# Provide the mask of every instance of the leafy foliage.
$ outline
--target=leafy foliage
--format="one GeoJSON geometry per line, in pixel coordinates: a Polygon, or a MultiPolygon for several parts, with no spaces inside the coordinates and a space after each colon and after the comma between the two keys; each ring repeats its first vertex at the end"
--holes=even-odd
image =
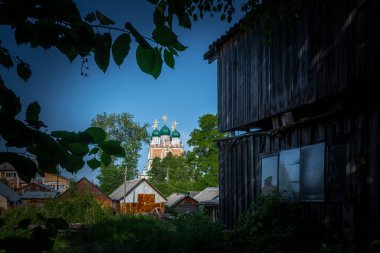
{"type": "Polygon", "coordinates": [[[281,194],[277,192],[267,197],[260,199],[259,203],[246,213],[241,216],[235,229],[232,234],[232,247],[236,250],[233,252],[261,252],[265,253],[274,252],[319,252],[319,247],[321,243],[321,239],[317,235],[315,227],[317,226],[311,222],[302,210],[302,206],[290,203],[285,203],[281,202],[281,194]]]}
{"type": "Polygon", "coordinates": [[[69,233],[63,238],[69,242],[61,251],[66,252],[190,252],[224,252],[223,232],[220,225],[210,222],[202,213],[191,216],[186,216],[166,222],[162,222],[149,216],[118,216],[105,220],[77,233],[69,233]]]}
{"type": "Polygon", "coordinates": [[[95,118],[92,121],[92,126],[103,129],[106,134],[104,141],[99,144],[99,148],[101,148],[102,152],[94,152],[96,158],[102,162],[102,164],[98,178],[101,189],[108,194],[117,188],[121,184],[124,179],[124,175],[125,167],[127,166],[128,179],[131,179],[135,177],[139,153],[143,143],[148,141],[147,124],[141,125],[133,120],[133,115],[128,113],[116,114],[97,114],[95,118]]]}
{"type": "Polygon", "coordinates": [[[223,137],[223,134],[218,132],[217,125],[217,116],[212,114],[205,114],[199,118],[199,128],[193,130],[190,134],[190,138],[188,141],[188,145],[193,147],[193,150],[187,154],[188,163],[196,169],[197,173],[195,174],[199,176],[198,180],[202,180],[209,186],[214,186],[218,185],[218,165],[219,167],[217,140],[223,137]]]}

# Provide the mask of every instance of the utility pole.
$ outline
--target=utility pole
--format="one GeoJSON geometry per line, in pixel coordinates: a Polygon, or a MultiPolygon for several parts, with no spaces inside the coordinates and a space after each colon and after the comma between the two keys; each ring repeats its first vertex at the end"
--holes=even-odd
{"type": "Polygon", "coordinates": [[[124,205],[126,203],[126,199],[125,201],[126,195],[126,188],[127,174],[127,164],[125,167],[125,171],[124,175],[125,173],[124,178],[124,205]]]}

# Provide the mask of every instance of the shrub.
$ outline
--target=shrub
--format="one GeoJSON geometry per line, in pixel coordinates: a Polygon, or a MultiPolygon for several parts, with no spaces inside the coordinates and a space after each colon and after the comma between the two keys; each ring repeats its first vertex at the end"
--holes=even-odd
{"type": "Polygon", "coordinates": [[[300,206],[295,204],[281,203],[281,193],[276,193],[260,200],[257,206],[252,207],[249,211],[241,216],[235,229],[231,234],[231,251],[240,252],[257,252],[264,253],[275,252],[279,253],[292,252],[318,252],[320,241],[315,232],[309,219],[304,216],[300,206]]]}
{"type": "Polygon", "coordinates": [[[62,196],[57,198],[51,199],[45,202],[44,206],[48,215],[52,217],[60,217],[65,218],[67,222],[72,223],[78,223],[93,224],[102,220],[110,216],[112,212],[110,208],[103,208],[94,197],[94,196],[89,193],[81,193],[72,191],[62,196]]]}

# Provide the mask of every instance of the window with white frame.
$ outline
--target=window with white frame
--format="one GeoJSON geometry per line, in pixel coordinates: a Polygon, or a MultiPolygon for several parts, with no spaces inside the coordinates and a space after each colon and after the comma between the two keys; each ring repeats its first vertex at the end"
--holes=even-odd
{"type": "Polygon", "coordinates": [[[277,153],[261,156],[261,192],[264,196],[269,194],[276,190],[278,190],[283,193],[283,199],[290,201],[324,201],[324,159],[325,147],[324,142],[312,145],[304,146],[299,148],[284,150],[277,153]]]}
{"type": "Polygon", "coordinates": [[[8,179],[15,179],[17,174],[15,173],[17,172],[5,172],[5,178],[8,179]]]}
{"type": "Polygon", "coordinates": [[[58,190],[64,190],[65,189],[65,185],[61,184],[58,186],[58,190]]]}

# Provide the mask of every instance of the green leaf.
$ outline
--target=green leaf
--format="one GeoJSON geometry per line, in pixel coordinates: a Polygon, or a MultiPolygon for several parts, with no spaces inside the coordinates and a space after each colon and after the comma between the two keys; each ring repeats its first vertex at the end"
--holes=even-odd
{"type": "Polygon", "coordinates": [[[20,229],[27,229],[32,220],[31,218],[28,218],[21,220],[18,225],[17,228],[20,229]]]}
{"type": "Polygon", "coordinates": [[[32,73],[31,73],[29,65],[25,63],[18,63],[17,66],[17,73],[21,79],[22,78],[25,81],[27,81],[30,77],[32,73]]]}
{"type": "Polygon", "coordinates": [[[110,155],[106,153],[102,153],[101,158],[101,162],[106,166],[108,166],[111,162],[111,157],[110,155]]]}
{"type": "Polygon", "coordinates": [[[39,113],[41,112],[41,108],[38,102],[34,102],[30,104],[29,103],[26,113],[26,121],[31,122],[35,122],[39,121],[39,113]]]}
{"type": "Polygon", "coordinates": [[[176,50],[172,47],[169,47],[169,52],[173,55],[179,56],[178,55],[178,54],[176,50]]]}
{"type": "Polygon", "coordinates": [[[87,161],[87,165],[93,170],[94,170],[100,167],[101,163],[100,161],[99,161],[95,158],[92,159],[87,161]]]}
{"type": "Polygon", "coordinates": [[[158,3],[158,0],[148,0],[149,2],[155,5],[158,3]]]}
{"type": "Polygon", "coordinates": [[[110,51],[112,40],[110,33],[105,33],[102,35],[98,33],[96,36],[95,51],[94,55],[95,61],[99,68],[105,72],[107,69],[109,65],[110,55],[110,51]]]}
{"type": "Polygon", "coordinates": [[[99,149],[98,147],[94,147],[94,148],[90,150],[89,155],[96,154],[98,153],[99,149]]]}
{"type": "Polygon", "coordinates": [[[163,5],[162,7],[161,4],[155,9],[155,11],[153,15],[154,24],[157,26],[159,26],[164,25],[166,18],[165,20],[164,11],[163,5]]]}
{"type": "Polygon", "coordinates": [[[177,41],[177,37],[170,28],[164,25],[161,25],[156,27],[152,34],[153,39],[158,43],[163,46],[170,46],[174,45],[177,41]]]}
{"type": "Polygon", "coordinates": [[[31,178],[35,177],[35,176],[37,172],[37,166],[35,162],[30,159],[18,154],[7,152],[0,152],[0,164],[7,162],[13,165],[17,172],[19,177],[23,180],[27,182],[29,182],[31,178]]]}
{"type": "Polygon", "coordinates": [[[47,219],[47,223],[48,223],[52,225],[57,229],[64,230],[69,229],[69,226],[66,220],[62,218],[49,218],[47,219]]]}
{"type": "Polygon", "coordinates": [[[122,64],[125,58],[128,54],[130,49],[131,38],[129,34],[123,33],[114,41],[112,48],[112,53],[115,63],[119,66],[122,64]]]}
{"type": "Polygon", "coordinates": [[[69,39],[68,37],[63,37],[58,41],[57,46],[56,46],[59,51],[65,55],[66,55],[70,62],[74,61],[77,56],[78,56],[78,52],[77,52],[73,43],[73,39],[69,39]]]}
{"type": "Polygon", "coordinates": [[[0,64],[4,66],[5,68],[9,69],[9,68],[13,67],[13,62],[10,55],[9,56],[8,50],[0,46],[0,64]]]}
{"type": "Polygon", "coordinates": [[[102,128],[98,127],[88,127],[84,132],[90,135],[93,139],[96,144],[100,143],[104,141],[106,137],[106,133],[105,132],[102,128]]]}
{"type": "Polygon", "coordinates": [[[56,0],[54,1],[55,5],[55,10],[59,16],[62,20],[67,21],[71,23],[76,23],[81,21],[81,16],[79,11],[75,3],[71,0],[56,0]]]}
{"type": "Polygon", "coordinates": [[[78,54],[83,57],[88,56],[89,53],[94,49],[96,40],[96,37],[93,29],[89,24],[81,22],[72,26],[72,32],[70,32],[74,34],[74,43],[75,49],[78,54]]]}
{"type": "Polygon", "coordinates": [[[88,153],[89,151],[89,150],[88,146],[81,143],[69,143],[67,146],[69,150],[72,154],[77,155],[82,157],[88,153]]]}
{"type": "Polygon", "coordinates": [[[167,66],[168,66],[173,69],[174,69],[175,62],[174,59],[173,54],[168,51],[169,50],[164,50],[164,60],[167,66]]]}
{"type": "Polygon", "coordinates": [[[84,165],[85,164],[83,160],[76,157],[70,154],[66,154],[63,161],[60,163],[67,171],[72,173],[76,172],[81,169],[84,165]]]}
{"type": "Polygon", "coordinates": [[[139,66],[142,71],[148,74],[152,74],[153,71],[155,66],[155,50],[152,48],[146,48],[140,45],[139,45],[136,51],[136,56],[137,62],[139,66]]]}
{"type": "Polygon", "coordinates": [[[152,48],[152,47],[139,32],[135,29],[131,23],[127,22],[125,25],[125,28],[129,30],[134,37],[135,39],[139,44],[139,45],[144,47],[145,48],[152,48]]]}
{"type": "Polygon", "coordinates": [[[189,14],[185,14],[185,15],[178,16],[179,24],[181,26],[185,28],[191,29],[192,23],[191,25],[191,21],[188,15],[189,14]]]}
{"type": "Polygon", "coordinates": [[[187,49],[187,47],[183,45],[177,40],[174,44],[173,46],[176,50],[181,51],[185,51],[183,50],[187,49]]]}
{"type": "Polygon", "coordinates": [[[141,70],[146,73],[152,75],[156,80],[160,74],[162,69],[162,65],[163,61],[162,60],[160,51],[158,48],[150,49],[139,46],[136,53],[137,62],[141,70]]]}
{"type": "Polygon", "coordinates": [[[163,48],[157,49],[159,48],[154,48],[155,54],[155,64],[154,68],[152,72],[152,76],[156,79],[157,79],[161,72],[162,68],[163,61],[161,57],[161,49],[163,48]]]}
{"type": "Polygon", "coordinates": [[[108,154],[122,157],[125,156],[125,152],[123,147],[120,144],[120,142],[112,140],[108,140],[110,141],[104,141],[101,143],[99,145],[103,152],[108,154]]]}
{"type": "Polygon", "coordinates": [[[110,19],[100,12],[101,11],[96,10],[96,16],[102,25],[112,25],[116,23],[110,19]]]}

